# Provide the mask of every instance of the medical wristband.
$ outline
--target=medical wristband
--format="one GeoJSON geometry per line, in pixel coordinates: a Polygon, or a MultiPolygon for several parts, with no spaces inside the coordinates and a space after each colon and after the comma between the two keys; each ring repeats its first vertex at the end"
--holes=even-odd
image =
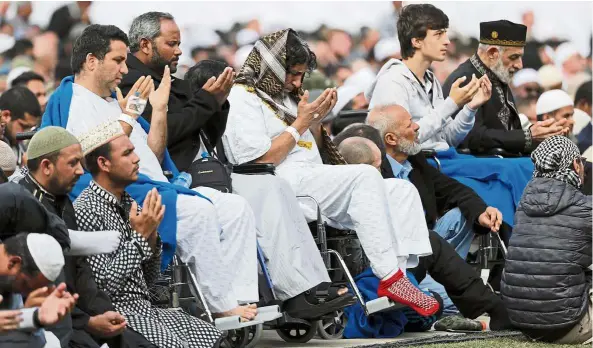
{"type": "Polygon", "coordinates": [[[300,133],[296,130],[297,129],[291,126],[288,126],[284,131],[289,133],[290,134],[291,134],[295,141],[295,143],[298,143],[300,139],[300,133]]]}
{"type": "Polygon", "coordinates": [[[130,125],[133,129],[137,122],[133,117],[123,113],[119,116],[119,118],[118,120],[123,122],[129,125],[130,125]]]}

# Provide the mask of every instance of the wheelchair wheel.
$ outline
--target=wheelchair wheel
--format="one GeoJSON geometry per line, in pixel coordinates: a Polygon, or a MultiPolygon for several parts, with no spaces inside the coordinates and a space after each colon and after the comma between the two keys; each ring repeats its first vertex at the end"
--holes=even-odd
{"type": "Polygon", "coordinates": [[[296,323],[289,323],[284,325],[280,328],[276,330],[279,336],[285,341],[289,343],[305,343],[311,340],[315,335],[317,333],[318,321],[315,321],[308,324],[296,323]]]}
{"type": "Polygon", "coordinates": [[[317,332],[320,337],[324,339],[329,340],[342,339],[343,335],[347,322],[347,317],[343,311],[337,311],[335,317],[326,319],[319,320],[317,326],[317,332]]]}
{"type": "Polygon", "coordinates": [[[249,327],[235,330],[230,330],[226,331],[221,343],[220,348],[244,348],[248,344],[249,336],[249,327]]]}
{"type": "Polygon", "coordinates": [[[263,333],[263,324],[259,324],[257,325],[251,326],[246,329],[249,329],[248,333],[248,337],[247,344],[244,348],[254,348],[259,342],[263,333]]]}

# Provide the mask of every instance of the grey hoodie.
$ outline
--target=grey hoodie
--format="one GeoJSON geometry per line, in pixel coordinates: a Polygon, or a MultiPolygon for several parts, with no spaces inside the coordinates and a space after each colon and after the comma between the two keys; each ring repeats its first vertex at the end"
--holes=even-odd
{"type": "Polygon", "coordinates": [[[424,149],[433,149],[439,151],[447,150],[450,146],[456,147],[462,142],[473,127],[475,118],[475,111],[466,106],[460,111],[453,120],[452,116],[460,109],[450,96],[444,101],[441,85],[431,71],[427,70],[426,74],[429,79],[424,81],[426,88],[432,92],[432,100],[423,88],[416,77],[402,61],[395,59],[391,59],[381,68],[374,82],[366,92],[365,96],[370,102],[370,108],[380,106],[397,104],[405,108],[412,115],[412,120],[419,125],[419,141],[424,149]]]}

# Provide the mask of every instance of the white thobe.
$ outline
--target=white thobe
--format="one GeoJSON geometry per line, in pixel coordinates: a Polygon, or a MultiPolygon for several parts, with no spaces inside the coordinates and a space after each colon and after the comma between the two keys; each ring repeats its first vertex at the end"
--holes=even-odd
{"type": "MultiPolygon", "coordinates": [[[[199,197],[180,194],[177,198],[177,252],[183,262],[190,264],[209,305],[214,313],[231,310],[240,303],[257,302],[259,298],[257,282],[256,232],[254,215],[246,200],[236,195],[222,193],[212,189],[199,187],[194,189],[210,199],[212,203],[199,197]]],[[[79,136],[106,122],[119,119],[121,112],[118,101],[111,98],[102,98],[78,84],[73,84],[73,95],[70,107],[67,128],[74,136],[79,136]]],[[[139,164],[141,173],[156,181],[168,182],[162,171],[159,160],[147,144],[147,133],[136,123],[129,137],[140,160],[139,164]]]]}
{"type": "MultiPolygon", "coordinates": [[[[395,272],[398,267],[416,267],[419,256],[428,255],[432,253],[420,197],[415,187],[407,181],[398,179],[383,179],[377,170],[367,165],[332,166],[323,164],[313,136],[310,131],[306,131],[284,160],[277,167],[277,175],[287,180],[297,195],[307,195],[312,197],[319,203],[324,220],[334,227],[355,230],[376,276],[382,278],[395,272]]],[[[235,85],[232,89],[228,99],[231,105],[226,129],[223,139],[226,155],[233,164],[241,164],[254,160],[262,156],[270,149],[272,140],[283,132],[288,125],[255,94],[240,86],[235,85]]],[[[316,210],[314,204],[304,201],[300,204],[308,220],[316,220],[316,210]]],[[[285,105],[296,110],[296,105],[285,100],[285,105]]]]}

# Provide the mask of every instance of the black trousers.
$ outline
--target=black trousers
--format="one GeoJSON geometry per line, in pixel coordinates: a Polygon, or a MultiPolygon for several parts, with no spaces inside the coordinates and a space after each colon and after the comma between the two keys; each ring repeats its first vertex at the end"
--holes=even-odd
{"type": "Polygon", "coordinates": [[[69,348],[98,348],[105,343],[111,348],[156,348],[156,346],[151,343],[138,333],[128,328],[120,335],[109,339],[97,339],[95,338],[85,331],[81,330],[74,330],[69,343],[69,348]]]}
{"type": "Polygon", "coordinates": [[[504,306],[501,299],[486,286],[474,269],[461,258],[450,244],[434,231],[429,230],[429,238],[433,252],[432,255],[419,258],[419,265],[415,268],[410,270],[414,275],[419,283],[425,278],[427,273],[431,275],[433,279],[443,285],[449,296],[452,301],[464,317],[474,319],[486,312],[487,313],[494,311],[504,310],[504,306]]]}

